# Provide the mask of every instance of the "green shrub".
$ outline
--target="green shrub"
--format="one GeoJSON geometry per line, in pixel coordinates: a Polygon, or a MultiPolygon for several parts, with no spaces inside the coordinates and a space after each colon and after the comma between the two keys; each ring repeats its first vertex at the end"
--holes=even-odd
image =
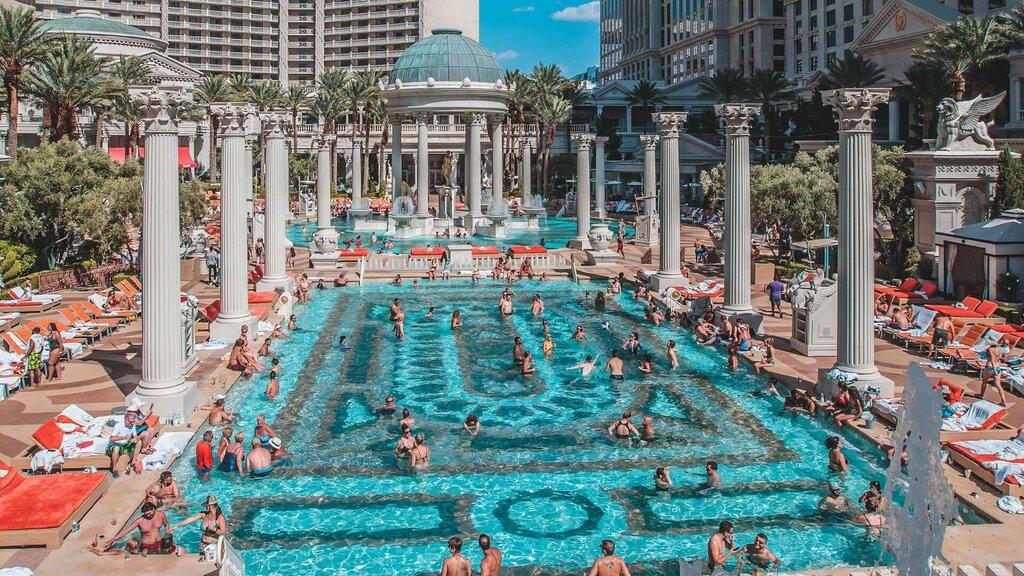
{"type": "Polygon", "coordinates": [[[1020,277],[1011,271],[1007,271],[1000,274],[997,278],[997,300],[1004,302],[1018,302],[1020,293],[1020,277]]]}
{"type": "Polygon", "coordinates": [[[3,278],[5,283],[9,284],[13,280],[19,279],[30,272],[33,268],[36,262],[36,255],[34,251],[26,245],[0,240],[0,274],[0,278],[3,278]]]}

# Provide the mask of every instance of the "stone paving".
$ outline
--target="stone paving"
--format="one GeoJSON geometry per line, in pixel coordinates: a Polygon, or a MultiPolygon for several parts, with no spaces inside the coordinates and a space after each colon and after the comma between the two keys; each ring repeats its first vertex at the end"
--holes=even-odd
{"type": "MultiPolygon", "coordinates": [[[[84,357],[66,364],[63,379],[17,393],[0,404],[0,458],[9,459],[29,445],[31,431],[73,402],[94,413],[102,413],[124,402],[124,398],[136,385],[140,374],[141,321],[136,321],[95,345],[84,357]]],[[[42,574],[97,574],[114,571],[136,574],[208,574],[214,567],[197,561],[198,556],[133,558],[97,557],[83,550],[97,533],[111,534],[132,514],[141,501],[144,488],[155,480],[157,472],[146,472],[140,475],[123,476],[82,521],[80,531],[70,534],[62,548],[54,552],[41,549],[0,549],[0,567],[27,566],[42,574]],[[138,495],[127,499],[124,494],[138,495]]],[[[1017,546],[1020,534],[1024,534],[1024,520],[1004,514],[994,507],[995,491],[948,469],[948,476],[958,493],[973,504],[982,515],[1003,523],[956,527],[949,530],[945,550],[953,562],[1024,561],[1024,547],[1017,546]]],[[[784,319],[765,317],[764,331],[777,337],[777,366],[771,371],[789,385],[809,386],[816,380],[818,369],[832,367],[834,357],[807,358],[789,350],[790,317],[786,303],[784,319]]],[[[220,359],[222,351],[200,353],[200,363],[188,377],[200,383],[200,402],[206,402],[212,394],[225,392],[238,375],[227,372],[220,359]]],[[[876,339],[876,360],[882,373],[896,382],[898,392],[904,387],[906,364],[923,359],[889,342],[876,339]]],[[[626,258],[621,265],[599,268],[580,267],[581,277],[610,277],[622,272],[631,281],[646,247],[626,244],[626,258]]],[[[216,288],[185,276],[183,288],[195,294],[204,306],[217,297],[216,288]]],[[[1010,394],[1012,406],[1006,421],[1013,427],[1024,425],[1024,402],[1010,394]]],[[[979,380],[924,368],[929,377],[948,377],[976,393],[979,380]]],[[[681,246],[690,247],[695,239],[710,240],[705,230],[684,226],[681,233],[681,246]]],[[[722,278],[721,266],[694,267],[691,259],[683,264],[691,266],[696,278],[722,278]]],[[[877,442],[887,442],[888,430],[879,427],[857,430],[877,442]]],[[[758,287],[753,287],[753,306],[763,312],[768,310],[767,298],[758,287]]],[[[187,429],[199,429],[207,413],[194,413],[187,429]]],[[[90,292],[72,292],[64,295],[70,301],[84,299],[90,292]]],[[[657,270],[657,247],[653,247],[654,262],[643,267],[657,270]]],[[[294,265],[307,266],[304,252],[294,265]]],[[[327,272],[309,274],[313,277],[333,278],[327,272]]],[[[31,315],[42,319],[49,314],[31,315]]]]}

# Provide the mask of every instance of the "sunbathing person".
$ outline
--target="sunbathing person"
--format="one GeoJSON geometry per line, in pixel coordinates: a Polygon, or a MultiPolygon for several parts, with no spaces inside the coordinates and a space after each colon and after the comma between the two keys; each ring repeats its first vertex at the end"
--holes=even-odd
{"type": "Polygon", "coordinates": [[[137,456],[137,450],[139,442],[134,430],[134,420],[126,413],[124,417],[116,420],[110,433],[109,441],[106,453],[110,458],[110,468],[112,476],[117,479],[120,475],[116,468],[121,455],[129,454],[129,463],[126,467],[126,473],[130,473],[132,463],[137,456]]]}
{"type": "Polygon", "coordinates": [[[234,371],[241,372],[244,378],[250,378],[253,374],[256,368],[248,359],[244,351],[244,341],[240,338],[235,341],[230,353],[228,363],[228,368],[234,371]]]}
{"type": "Polygon", "coordinates": [[[129,523],[113,537],[108,540],[102,549],[105,553],[116,541],[138,528],[140,535],[141,550],[143,554],[151,553],[156,554],[164,553],[162,543],[165,531],[169,536],[173,530],[167,518],[166,514],[150,502],[145,502],[141,508],[142,515],[129,523]]]}
{"type": "Polygon", "coordinates": [[[248,337],[248,325],[242,325],[239,338],[243,341],[243,351],[247,358],[254,368],[255,371],[262,371],[264,367],[259,361],[257,354],[254,353],[251,343],[248,337]]]}
{"type": "Polygon", "coordinates": [[[808,392],[801,392],[792,388],[784,401],[783,411],[804,412],[814,416],[817,408],[816,404],[808,392]]]}
{"type": "Polygon", "coordinates": [[[1006,402],[1005,393],[1002,386],[1002,377],[1003,349],[1001,344],[993,342],[988,348],[985,363],[980,375],[980,380],[981,386],[978,398],[984,399],[987,387],[990,383],[999,395],[999,405],[1006,407],[1006,402]]]}
{"type": "Polygon", "coordinates": [[[859,394],[855,393],[850,393],[848,402],[838,409],[833,412],[833,421],[837,426],[841,428],[846,424],[851,423],[855,420],[860,417],[863,411],[863,404],[859,394]]]}
{"type": "Polygon", "coordinates": [[[770,336],[766,336],[764,340],[765,350],[761,360],[754,364],[756,374],[760,374],[763,369],[774,365],[774,337],[770,336]]]}

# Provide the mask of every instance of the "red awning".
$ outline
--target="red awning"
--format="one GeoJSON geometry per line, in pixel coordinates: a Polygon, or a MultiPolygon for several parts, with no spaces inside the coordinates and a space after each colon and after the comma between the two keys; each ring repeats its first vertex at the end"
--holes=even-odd
{"type": "MultiPolygon", "coordinates": [[[[178,147],[178,164],[179,168],[196,168],[198,165],[192,158],[188,147],[178,147]]],[[[126,153],[124,148],[114,147],[110,147],[108,151],[111,157],[116,163],[124,163],[126,153]]],[[[140,147],[139,152],[140,159],[145,157],[145,149],[140,147]]]]}

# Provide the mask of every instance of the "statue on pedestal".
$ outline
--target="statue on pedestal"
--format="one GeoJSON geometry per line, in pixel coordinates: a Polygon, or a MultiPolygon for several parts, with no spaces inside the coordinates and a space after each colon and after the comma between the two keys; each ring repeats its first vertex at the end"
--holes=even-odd
{"type": "Polygon", "coordinates": [[[1005,91],[985,99],[980,95],[971,100],[958,102],[951,98],[943,98],[936,107],[938,128],[935,146],[935,151],[964,150],[995,150],[994,140],[988,135],[988,128],[992,125],[992,121],[982,121],[982,117],[994,111],[1006,96],[1005,91]],[[969,139],[969,142],[960,143],[969,139]]]}

